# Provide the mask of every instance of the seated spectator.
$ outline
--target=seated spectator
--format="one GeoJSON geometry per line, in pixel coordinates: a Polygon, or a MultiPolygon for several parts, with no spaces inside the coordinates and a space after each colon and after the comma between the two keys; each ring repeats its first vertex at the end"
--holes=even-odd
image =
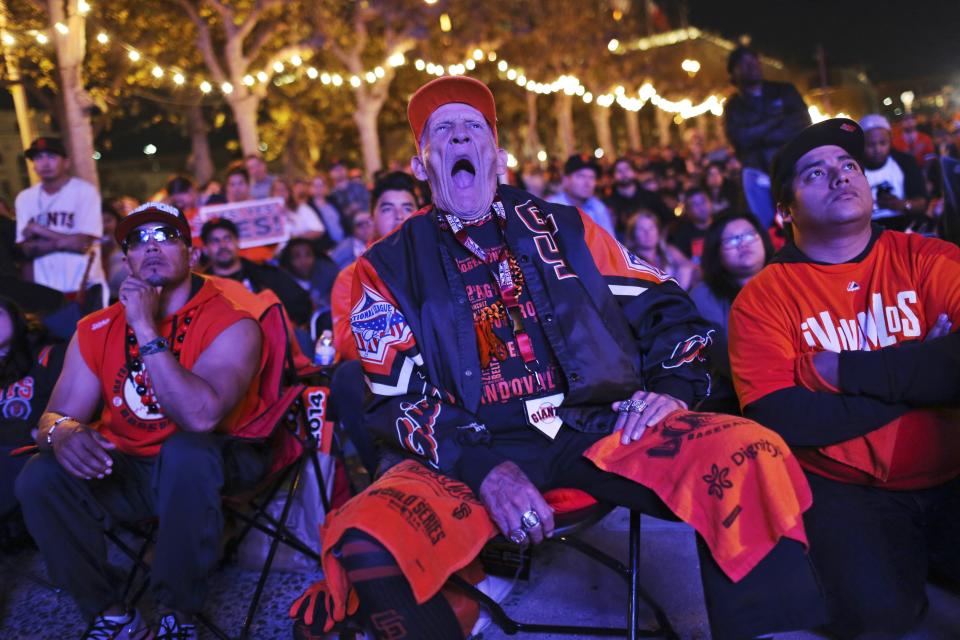
{"type": "Polygon", "coordinates": [[[912,113],[905,113],[902,118],[899,125],[893,132],[891,143],[895,150],[912,156],[919,167],[924,168],[935,159],[935,149],[933,141],[929,135],[919,130],[916,115],[912,113]]]}
{"type": "Polygon", "coordinates": [[[275,178],[272,182],[269,192],[269,197],[279,197],[284,199],[287,224],[287,228],[291,238],[305,238],[312,241],[318,240],[324,236],[324,228],[318,217],[311,208],[304,204],[298,206],[287,182],[279,178],[275,178]]]}
{"type": "Polygon", "coordinates": [[[359,211],[349,219],[346,226],[348,234],[329,254],[340,269],[345,268],[356,260],[364,252],[374,236],[374,226],[373,219],[369,211],[359,211]]]}
{"type": "Polygon", "coordinates": [[[222,195],[223,188],[220,182],[214,179],[207,182],[200,187],[200,192],[198,198],[198,206],[203,206],[209,204],[215,204],[224,202],[222,195]]]}
{"type": "Polygon", "coordinates": [[[793,239],[738,295],[730,313],[730,358],[737,391],[745,415],[778,432],[795,453],[809,481],[814,503],[804,515],[811,559],[826,596],[830,620],[823,631],[836,638],[899,638],[907,635],[929,607],[925,582],[933,569],[956,583],[960,577],[960,427],[957,410],[960,403],[960,334],[951,330],[960,316],[960,249],[941,240],[884,229],[871,223],[873,198],[862,168],[865,135],[853,120],[834,118],[810,126],[785,145],[773,161],[772,186],[778,209],[792,225],[793,239]]]}
{"type": "MultiPolygon", "coordinates": [[[[777,445],[738,469],[723,452],[776,435],[745,420],[734,429],[709,428],[713,416],[684,412],[709,392],[709,380],[699,355],[711,335],[687,296],[673,281],[636,259],[583,211],[546,202],[497,181],[506,171],[507,152],[497,147],[495,99],[484,84],[466,76],[443,76],[419,88],[407,109],[418,152],[411,163],[415,176],[431,183],[435,209],[413,216],[359,259],[354,278],[351,325],[372,398],[365,405],[364,423],[392,455],[407,458],[327,518],[322,539],[326,593],[317,588],[293,608],[302,637],[316,637],[326,624],[355,612],[359,623],[390,619],[390,627],[373,631],[380,640],[403,628],[406,637],[444,640],[464,637],[457,619],[440,590],[446,577],[470,561],[497,531],[518,545],[539,544],[554,532],[554,513],[542,493],[553,487],[579,488],[600,500],[671,518],[663,500],[634,473],[657,466],[670,491],[678,487],[699,508],[712,510],[705,536],[729,535],[723,521],[737,520],[735,541],[754,558],[740,578],[726,576],[706,543],[697,544],[712,637],[748,638],[779,629],[813,627],[825,620],[819,590],[801,543],[781,535],[787,522],[757,505],[783,506],[796,500],[784,467],[789,452],[777,445]],[[401,513],[402,500],[408,500],[438,525],[431,529],[401,513]],[[634,461],[628,468],[596,464],[598,449],[634,461]],[[670,415],[686,415],[691,421],[678,431],[655,426],[670,415]],[[764,519],[762,526],[743,526],[747,510],[764,519]],[[314,626],[303,630],[307,612],[314,626]],[[665,446],[653,453],[651,441],[665,446]],[[525,248],[544,246],[543,254],[525,248]]],[[[801,510],[787,507],[789,528],[797,526],[801,510]]]]}
{"type": "Polygon", "coordinates": [[[123,281],[129,274],[122,251],[115,241],[115,230],[122,218],[111,206],[104,206],[102,215],[104,234],[100,242],[103,268],[106,275],[109,288],[111,301],[116,301],[119,292],[119,288],[123,281]]]}
{"type": "MultiPolygon", "coordinates": [[[[657,194],[657,185],[651,189],[645,181],[641,181],[634,167],[634,163],[628,157],[620,157],[613,163],[613,185],[610,194],[606,200],[606,204],[614,214],[619,229],[625,228],[630,215],[639,209],[651,210],[657,217],[661,226],[669,225],[674,219],[673,213],[657,194]]],[[[652,177],[652,172],[644,172],[644,178],[652,177]]]]}
{"type": "Polygon", "coordinates": [[[711,395],[701,407],[705,411],[712,411],[739,414],[739,404],[733,387],[728,350],[728,323],[731,305],[739,292],[769,261],[774,253],[772,242],[756,218],[750,214],[730,211],[717,216],[710,225],[705,236],[701,263],[702,281],[690,290],[690,296],[700,313],[716,330],[713,344],[709,349],[709,361],[713,384],[711,395]]]}
{"type": "Polygon", "coordinates": [[[925,180],[920,167],[912,156],[892,148],[890,123],[880,114],[869,114],[861,119],[860,123],[865,135],[864,173],[874,195],[873,220],[885,227],[901,231],[926,225],[927,219],[925,214],[927,202],[925,180]]]}
{"type": "Polygon", "coordinates": [[[303,178],[298,178],[293,181],[292,187],[293,197],[298,206],[306,204],[310,197],[310,182],[303,178]]]}
{"type": "Polygon", "coordinates": [[[321,173],[316,173],[311,182],[311,194],[306,204],[311,208],[324,227],[325,235],[318,241],[318,245],[321,250],[330,250],[345,238],[344,227],[345,223],[341,211],[327,200],[328,190],[327,178],[321,173]]]}
{"type": "Polygon", "coordinates": [[[667,243],[657,215],[649,211],[641,210],[630,217],[626,227],[625,246],[646,262],[675,279],[682,289],[688,290],[695,279],[697,267],[675,247],[667,243]]]}
{"type": "Polygon", "coordinates": [[[305,238],[293,238],[284,248],[281,252],[279,260],[280,267],[289,274],[300,287],[309,294],[314,310],[330,310],[330,298],[334,280],[337,276],[338,270],[335,263],[326,255],[318,252],[314,243],[305,238]]]}
{"type": "Polygon", "coordinates": [[[716,213],[722,212],[734,205],[737,199],[737,187],[725,177],[723,165],[718,162],[712,162],[707,167],[704,173],[703,186],[711,202],[712,210],[716,213]]]}
{"type": "Polygon", "coordinates": [[[675,220],[668,233],[668,240],[696,264],[700,263],[703,247],[703,239],[712,219],[713,210],[711,201],[703,188],[694,186],[684,192],[683,208],[681,217],[675,220]]]}
{"type": "Polygon", "coordinates": [[[539,163],[529,162],[525,164],[520,176],[520,180],[523,188],[536,197],[545,197],[547,182],[545,173],[539,163]]]}
{"type": "Polygon", "coordinates": [[[103,536],[110,523],[159,518],[150,582],[160,616],[157,638],[197,638],[193,616],[201,611],[207,591],[207,576],[218,564],[223,527],[221,489],[244,490],[259,481],[269,468],[270,452],[258,434],[237,433],[244,420],[265,410],[259,394],[262,338],[258,322],[221,293],[212,280],[191,274],[190,227],[181,212],[163,203],[147,203],[130,214],[117,228],[117,241],[126,253],[131,272],[121,289],[120,302],[83,319],[67,350],[63,369],[40,421],[36,442],[41,450],[27,462],[15,485],[28,529],[45,559],[51,579],[71,595],[91,624],[84,638],[154,637],[137,610],[123,606],[123,582],[110,573],[103,536]]]}
{"type": "Polygon", "coordinates": [[[358,176],[351,179],[349,166],[341,160],[336,160],[331,164],[328,173],[330,181],[330,202],[344,215],[349,215],[358,210],[369,211],[370,207],[370,195],[366,187],[358,176]]]}
{"type": "Polygon", "coordinates": [[[269,174],[266,162],[258,154],[250,154],[244,157],[244,165],[247,169],[250,180],[250,199],[262,199],[270,196],[273,182],[277,179],[276,176],[269,174]]]}
{"type": "Polygon", "coordinates": [[[14,492],[14,482],[27,458],[9,456],[13,450],[33,443],[38,421],[47,403],[63,363],[65,345],[51,342],[42,326],[32,323],[11,300],[0,296],[0,550],[24,538],[25,529],[14,492]]]}
{"type": "Polygon", "coordinates": [[[200,204],[200,199],[195,182],[186,175],[179,174],[171,177],[168,181],[165,188],[166,194],[165,202],[174,206],[182,211],[190,224],[194,247],[200,247],[200,232],[202,224],[198,215],[198,211],[200,204]]]}
{"type": "Polygon", "coordinates": [[[203,250],[209,262],[207,269],[209,274],[238,281],[244,284],[247,289],[255,293],[265,289],[271,289],[284,305],[288,315],[294,324],[302,326],[308,323],[312,312],[312,307],[309,296],[288,274],[274,266],[256,263],[241,256],[238,246],[239,234],[236,225],[228,219],[222,218],[208,221],[204,224],[201,231],[203,250]]]}
{"type": "Polygon", "coordinates": [[[595,196],[596,184],[602,172],[600,166],[592,156],[584,153],[570,156],[564,165],[562,191],[547,200],[559,204],[578,207],[613,237],[617,237],[613,217],[605,204],[595,196]]]}

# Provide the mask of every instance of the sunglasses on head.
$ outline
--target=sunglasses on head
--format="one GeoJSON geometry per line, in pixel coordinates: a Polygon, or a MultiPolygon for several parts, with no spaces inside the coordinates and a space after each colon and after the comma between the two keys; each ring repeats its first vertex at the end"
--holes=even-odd
{"type": "Polygon", "coordinates": [[[151,229],[135,229],[122,241],[124,252],[138,248],[148,243],[152,239],[159,244],[172,244],[182,239],[182,233],[177,229],[170,226],[162,226],[151,229]]]}

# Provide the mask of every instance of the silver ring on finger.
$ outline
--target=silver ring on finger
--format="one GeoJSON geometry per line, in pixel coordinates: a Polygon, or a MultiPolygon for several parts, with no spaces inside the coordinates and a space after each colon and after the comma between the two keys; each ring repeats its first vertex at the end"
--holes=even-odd
{"type": "Polygon", "coordinates": [[[618,408],[619,413],[629,413],[634,412],[634,408],[637,401],[632,399],[628,399],[621,402],[619,409],[618,408]]]}
{"type": "Polygon", "coordinates": [[[649,405],[643,400],[634,400],[635,403],[633,411],[638,414],[642,414],[646,409],[649,405]]]}
{"type": "Polygon", "coordinates": [[[526,542],[527,538],[526,532],[522,529],[514,529],[509,533],[508,537],[510,541],[517,545],[522,545],[526,542]]]}
{"type": "Polygon", "coordinates": [[[521,519],[521,526],[527,530],[532,530],[541,525],[541,520],[538,514],[535,510],[531,509],[522,514],[521,519]]]}

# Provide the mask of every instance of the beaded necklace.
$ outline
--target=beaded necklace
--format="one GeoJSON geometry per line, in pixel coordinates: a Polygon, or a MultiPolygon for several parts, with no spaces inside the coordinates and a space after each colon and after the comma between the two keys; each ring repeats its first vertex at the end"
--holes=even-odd
{"type": "MultiPolygon", "coordinates": [[[[128,376],[131,381],[145,408],[149,414],[162,414],[162,408],[152,387],[149,375],[139,351],[139,347],[136,336],[132,328],[127,326],[126,331],[125,354],[128,376]]],[[[189,326],[198,308],[194,307],[188,310],[178,327],[178,318],[175,314],[172,319],[170,335],[168,339],[170,350],[175,359],[179,361],[183,343],[189,326]]]]}

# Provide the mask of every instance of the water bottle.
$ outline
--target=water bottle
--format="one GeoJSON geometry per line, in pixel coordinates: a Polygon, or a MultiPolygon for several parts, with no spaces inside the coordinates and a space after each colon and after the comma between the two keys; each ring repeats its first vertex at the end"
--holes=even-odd
{"type": "Polygon", "coordinates": [[[334,346],[332,334],[330,330],[324,330],[316,342],[314,357],[314,363],[319,366],[332,366],[336,357],[336,350],[334,346]]]}

